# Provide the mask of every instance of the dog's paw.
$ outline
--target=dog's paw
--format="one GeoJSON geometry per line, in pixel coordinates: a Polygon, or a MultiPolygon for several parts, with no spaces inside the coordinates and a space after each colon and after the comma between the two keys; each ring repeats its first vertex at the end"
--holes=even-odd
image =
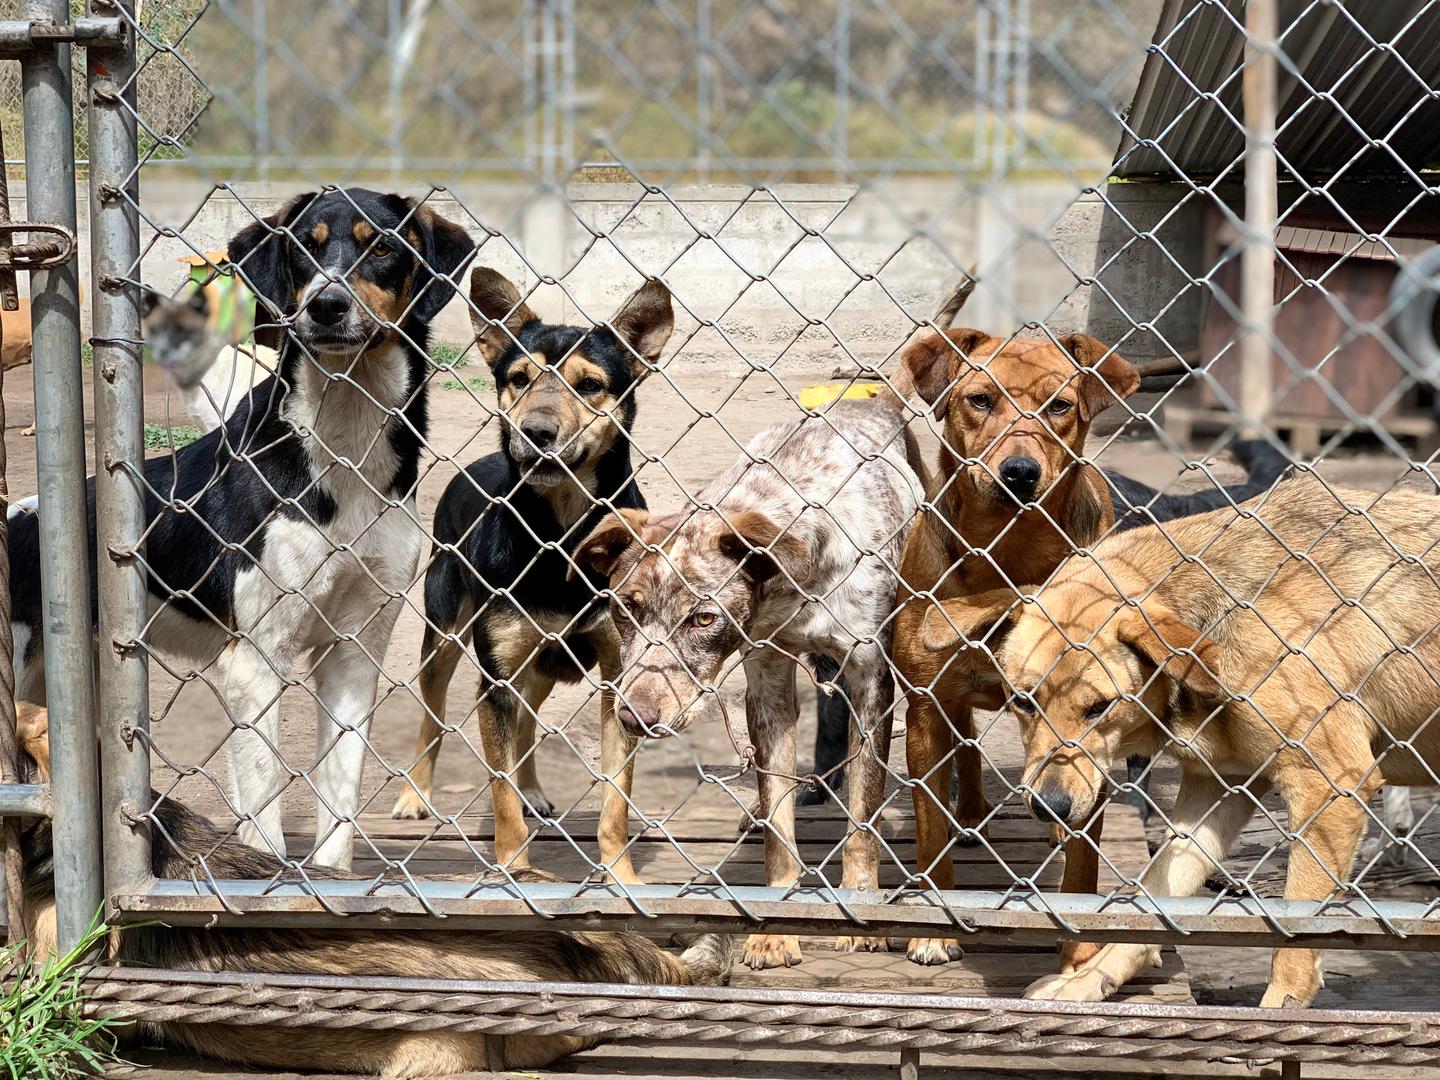
{"type": "Polygon", "coordinates": [[[873,936],[856,936],[837,936],[834,943],[835,950],[842,953],[859,952],[889,952],[889,938],[873,936]]]}
{"type": "Polygon", "coordinates": [[[957,939],[935,938],[911,938],[907,947],[907,958],[914,963],[928,966],[939,965],[960,960],[963,956],[963,951],[957,939]]]}
{"type": "Polygon", "coordinates": [[[742,955],[742,963],[755,970],[761,970],[769,968],[795,966],[802,962],[798,936],[782,935],[756,934],[747,938],[742,955]]]}
{"type": "Polygon", "coordinates": [[[392,819],[403,820],[424,820],[430,816],[424,800],[412,787],[407,786],[392,808],[390,815],[392,819]]]}
{"type": "Polygon", "coordinates": [[[823,785],[804,785],[798,790],[795,801],[797,806],[817,806],[829,803],[831,795],[823,785]]]}
{"type": "Polygon", "coordinates": [[[1113,978],[1107,973],[1093,965],[1070,972],[1045,976],[1029,985],[1022,996],[1032,1000],[1094,1002],[1106,1000],[1114,994],[1118,988],[1113,978]]]}
{"type": "Polygon", "coordinates": [[[555,806],[539,788],[522,790],[523,797],[528,804],[526,811],[543,821],[554,820],[557,816],[557,811],[555,806]]]}

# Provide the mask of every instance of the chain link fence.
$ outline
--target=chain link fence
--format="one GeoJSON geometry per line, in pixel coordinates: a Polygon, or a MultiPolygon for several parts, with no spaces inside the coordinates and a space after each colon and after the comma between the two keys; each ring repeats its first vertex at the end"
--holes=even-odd
{"type": "MultiPolygon", "coordinates": [[[[99,493],[99,687],[107,902],[119,918],[192,925],[620,927],[743,934],[738,960],[781,989],[833,977],[821,938],[855,960],[862,989],[907,985],[923,967],[984,971],[990,942],[1063,944],[1001,955],[987,987],[1047,1000],[1187,1002],[1174,943],[1276,946],[1263,1005],[1309,1005],[1320,991],[1319,947],[1433,948],[1434,823],[1436,677],[1434,271],[1440,6],[1432,2],[877,2],[407,3],[305,7],[219,1],[113,8],[136,36],[135,70],[92,70],[89,127],[91,143],[99,493]]],[[[55,634],[37,616],[44,505],[10,518],[16,624],[16,696],[56,708],[55,634]]]]}

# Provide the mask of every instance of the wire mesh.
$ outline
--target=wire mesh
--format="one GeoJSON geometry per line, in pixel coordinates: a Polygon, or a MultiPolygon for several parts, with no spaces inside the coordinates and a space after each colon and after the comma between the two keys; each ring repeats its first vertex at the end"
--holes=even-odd
{"type": "MultiPolygon", "coordinates": [[[[1433,786],[1435,556],[1433,324],[1394,321],[1433,294],[1437,4],[1279,3],[1276,40],[1250,37],[1242,5],[1181,0],[1089,3],[721,2],[323,5],[317,10],[220,0],[145,5],[134,21],[141,186],[117,185],[141,229],[141,256],[124,283],[145,291],[147,462],[125,467],[146,498],[146,532],[131,552],[152,600],[134,649],[148,658],[153,799],[133,814],[151,827],[160,884],[122,904],[142,913],[492,914],[774,922],[743,954],[756,968],[798,963],[801,934],[836,933],[843,949],[883,948],[887,927],[904,929],[911,960],[944,964],[976,928],[1111,939],[1103,953],[1071,945],[1065,972],[1031,988],[1039,996],[1108,997],[1173,939],[1424,943],[1434,905],[1397,900],[1396,881],[1440,875],[1423,843],[1435,804],[1393,785],[1433,786]],[[1245,69],[1268,54],[1278,70],[1274,147],[1239,101],[1245,69]],[[1275,152],[1278,212],[1259,232],[1240,179],[1246,156],[1275,152]],[[1244,294],[1245,252],[1274,268],[1269,295],[1244,294]],[[176,802],[207,816],[213,830],[176,818],[176,802]]],[[[1313,998],[1319,969],[1297,948],[1281,953],[1266,1004],[1313,998]]]]}

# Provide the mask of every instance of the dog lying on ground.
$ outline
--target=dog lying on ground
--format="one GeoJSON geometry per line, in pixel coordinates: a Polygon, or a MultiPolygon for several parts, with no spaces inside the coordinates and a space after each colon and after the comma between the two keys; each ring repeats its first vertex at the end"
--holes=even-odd
{"type": "MultiPolygon", "coordinates": [[[[112,937],[113,961],[150,968],[186,971],[238,970],[257,974],[372,976],[474,980],[714,985],[727,983],[734,958],[731,937],[700,934],[677,956],[630,932],[336,930],[173,927],[149,923],[126,928],[112,937]]],[[[602,1042],[598,1038],[561,1035],[486,1035],[441,1031],[410,1033],[355,1028],[340,1032],[285,1027],[166,1023],[142,1025],[135,1035],[232,1063],[289,1070],[379,1074],[388,1078],[428,1078],[468,1071],[535,1069],[602,1042]]],[[[153,813],[159,824],[152,849],[152,870],[157,878],[184,879],[196,873],[201,855],[205,874],[216,879],[271,879],[280,868],[275,860],[233,840],[184,805],[154,793],[153,813]]],[[[28,948],[41,957],[55,953],[53,854],[49,821],[40,821],[23,834],[28,948]]],[[[26,782],[49,778],[36,757],[47,761],[44,710],[22,710],[18,733],[26,782]]],[[[521,882],[547,882],[553,877],[524,867],[510,876],[521,882]]],[[[309,879],[349,879],[351,875],[309,865],[309,879]]]]}
{"type": "MultiPolygon", "coordinates": [[[[233,272],[228,276],[208,275],[200,280],[192,276],[177,299],[146,290],[142,297],[142,332],[147,353],[170,372],[183,407],[203,434],[221,426],[257,385],[279,369],[277,352],[253,342],[254,297],[233,272]],[[252,314],[248,318],[242,313],[247,306],[252,314]]],[[[223,252],[213,255],[216,262],[228,262],[223,252]]]]}
{"type": "MultiPolygon", "coordinates": [[[[609,516],[579,545],[576,562],[608,577],[614,597],[610,605],[621,641],[618,715],[633,736],[662,737],[680,732],[699,715],[728,670],[727,660],[742,652],[746,679],[746,719],[758,766],[767,885],[794,885],[802,871],[795,846],[797,659],[826,654],[839,663],[852,715],[846,801],[853,825],[843,849],[843,888],[872,889],[878,885],[878,853],[873,832],[861,831],[875,816],[882,797],[892,718],[893,686],[887,655],[895,582],[893,570],[920,499],[921,487],[910,462],[919,460],[896,401],[869,402],[839,401],[821,415],[771,426],[752,439],[735,464],[696,497],[695,507],[662,517],[627,508],[609,516]]],[[[797,936],[751,935],[744,948],[744,962],[757,969],[800,962],[797,936]]],[[[885,949],[884,938],[845,937],[838,942],[840,949],[885,949]]]]}
{"type": "MultiPolygon", "coordinates": [[[[236,729],[229,737],[230,782],[243,842],[283,855],[282,794],[292,776],[278,756],[281,692],[309,675],[317,702],[316,763],[308,773],[317,795],[316,862],[348,867],[378,670],[406,589],[414,579],[423,533],[415,511],[415,491],[427,421],[428,325],[453,294],[453,276],[472,255],[473,245],[465,231],[405,197],[351,189],[300,196],[237,234],[227,248],[256,291],[287,323],[279,374],[257,386],[224,425],[174,454],[145,462],[148,582],[154,609],[144,640],[157,651],[203,668],[220,656],[221,698],[236,729]]],[[[45,697],[38,516],[22,507],[11,507],[9,542],[16,698],[43,704],[45,697]]],[[[87,485],[87,526],[94,575],[94,478],[87,485]]]]}
{"type": "MultiPolygon", "coordinates": [[[[1032,603],[1021,604],[1009,588],[946,601],[923,621],[923,644],[938,654],[954,654],[962,635],[969,652],[993,653],[1011,693],[1008,707],[1020,724],[1026,757],[1024,788],[1032,813],[1079,828],[1093,815],[1110,771],[1130,756],[1172,753],[1183,771],[1167,841],[1140,878],[1141,889],[1157,897],[1193,895],[1215,871],[1268,790],[1280,795],[1293,833],[1284,898],[1295,901],[1347,897],[1351,860],[1369,819],[1368,802],[1382,784],[1428,785],[1440,763],[1440,730],[1432,721],[1440,706],[1440,641],[1435,614],[1440,610],[1440,524],[1434,496],[1402,491],[1379,494],[1328,486],[1311,476],[1289,480],[1241,507],[1113,536],[1096,545],[1091,559],[1069,561],[1032,603]]],[[[1159,955],[1154,945],[1111,944],[1075,969],[1034,983],[1027,997],[1092,1001],[1107,998],[1159,955]]],[[[1276,950],[1262,1006],[1308,1005],[1322,985],[1319,951],[1284,947],[1276,950]]]]}
{"type": "MultiPolygon", "coordinates": [[[[1128,478],[1108,474],[1081,460],[1093,417],[1139,388],[1139,373],[1129,362],[1089,335],[1075,334],[1058,339],[1000,339],[970,328],[918,334],[900,354],[901,377],[945,425],[937,474],[927,498],[936,511],[922,514],[903,551],[893,654],[908,700],[906,747],[916,819],[918,872],[936,889],[954,889],[952,824],[974,830],[989,816],[973,713],[1001,708],[1006,697],[988,655],[974,651],[941,656],[921,646],[919,627],[938,599],[969,596],[1002,586],[1042,584],[1075,549],[1088,546],[1113,529],[1177,518],[1253,496],[1268,488],[1290,463],[1264,443],[1238,443],[1234,453],[1249,470],[1246,485],[1180,496],[1166,495],[1128,478]],[[958,802],[951,817],[951,757],[959,763],[958,802]]],[[[1074,837],[1066,847],[1064,891],[1095,892],[1103,817],[1096,811],[1086,837],[1074,837]]],[[[937,965],[960,957],[958,940],[916,938],[907,953],[914,962],[937,965]]],[[[1061,966],[1070,968],[1095,951],[1086,943],[1065,943],[1061,966]]]]}
{"type": "MultiPolygon", "coordinates": [[[[557,681],[577,682],[598,662],[603,680],[619,678],[618,638],[599,590],[604,584],[570,575],[573,550],[607,512],[607,504],[630,510],[645,509],[631,467],[629,433],[637,413],[637,386],[654,368],[675,324],[670,293],[658,280],[645,283],[614,315],[609,326],[586,328],[543,323],[524,302],[514,285],[494,270],[477,267],[471,278],[472,315],[479,350],[494,374],[502,421],[500,450],[474,463],[448,484],[435,513],[433,557],[425,578],[425,628],[420,683],[423,706],[415,765],[392,816],[428,817],[434,766],[444,732],[446,692],[465,645],[472,642],[481,674],[477,704],[485,758],[492,775],[497,860],[523,866],[528,835],[522,808],[544,819],[555,815],[536,778],[535,728],[538,711],[557,681]]],[[[633,770],[633,741],[615,723],[613,694],[605,690],[601,699],[602,859],[622,881],[636,881],[626,843],[627,799],[633,770]]]]}

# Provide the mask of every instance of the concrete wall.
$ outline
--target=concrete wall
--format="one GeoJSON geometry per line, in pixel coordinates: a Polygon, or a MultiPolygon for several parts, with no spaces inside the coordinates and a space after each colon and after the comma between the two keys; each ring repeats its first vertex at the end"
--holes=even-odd
{"type": "MultiPolygon", "coordinates": [[[[1116,184],[1086,195],[1058,181],[1018,181],[974,191],[958,180],[895,180],[876,192],[823,184],[787,185],[763,193],[736,187],[685,187],[656,196],[633,184],[574,185],[567,202],[512,184],[484,184],[430,195],[435,211],[465,225],[481,245],[477,263],[497,267],[528,290],[544,275],[562,276],[565,288],[543,284],[530,303],[545,317],[575,320],[607,317],[646,274],[663,274],[676,292],[680,316],[670,355],[678,367],[694,364],[744,370],[751,362],[789,374],[882,360],[957,277],[959,266],[977,266],[981,283],[959,322],[999,333],[1042,322],[1058,333],[1084,329],[1137,359],[1193,349],[1198,338],[1202,291],[1190,282],[1202,252],[1199,203],[1165,185],[1116,184]]],[[[229,236],[300,189],[293,186],[207,187],[153,171],[142,180],[142,205],[152,225],[142,224],[144,281],[158,289],[173,290],[184,278],[181,255],[223,249],[229,236]]],[[[469,340],[468,308],[457,300],[438,319],[435,339],[463,344],[469,340]]],[[[82,266],[89,266],[85,209],[81,204],[82,266]]]]}

